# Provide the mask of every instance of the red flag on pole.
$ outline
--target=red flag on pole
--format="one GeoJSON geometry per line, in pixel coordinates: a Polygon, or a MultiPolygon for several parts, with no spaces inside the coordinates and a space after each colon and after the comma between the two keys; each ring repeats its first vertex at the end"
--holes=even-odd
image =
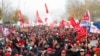
{"type": "Polygon", "coordinates": [[[65,21],[64,24],[64,25],[69,27],[70,26],[69,22],[65,21]]]}
{"type": "Polygon", "coordinates": [[[86,22],[90,23],[90,13],[88,9],[84,14],[82,20],[82,21],[86,21],[86,22]]]}
{"type": "Polygon", "coordinates": [[[90,20],[90,12],[87,10],[84,14],[83,19],[86,20],[90,20]]]}
{"type": "Polygon", "coordinates": [[[73,26],[76,31],[77,31],[78,34],[77,38],[78,36],[78,41],[81,42],[81,40],[87,35],[87,31],[86,28],[80,26],[80,24],[75,22],[74,18],[70,18],[71,25],[73,26]]]}
{"type": "Polygon", "coordinates": [[[43,22],[39,15],[38,11],[36,11],[36,16],[38,24],[39,23],[43,23],[43,22]]]}
{"type": "Polygon", "coordinates": [[[24,23],[24,18],[21,12],[22,11],[18,11],[18,15],[19,19],[22,24],[24,23]]]}
{"type": "Polygon", "coordinates": [[[85,36],[86,38],[87,32],[86,28],[82,27],[81,26],[78,32],[78,40],[80,43],[85,36]]]}
{"type": "Polygon", "coordinates": [[[46,3],[45,2],[45,7],[46,13],[49,13],[48,8],[46,3]]]}
{"type": "Polygon", "coordinates": [[[66,26],[69,26],[69,23],[67,21],[63,20],[62,19],[61,24],[64,26],[62,27],[66,26]]]}
{"type": "Polygon", "coordinates": [[[71,25],[72,25],[74,28],[77,24],[74,19],[75,18],[71,17],[70,20],[71,25]]]}

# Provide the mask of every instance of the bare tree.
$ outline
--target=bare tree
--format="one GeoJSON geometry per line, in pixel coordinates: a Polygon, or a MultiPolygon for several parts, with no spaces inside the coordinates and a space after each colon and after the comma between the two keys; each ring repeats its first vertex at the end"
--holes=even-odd
{"type": "Polygon", "coordinates": [[[12,8],[10,3],[8,1],[4,0],[2,0],[2,6],[3,4],[2,8],[3,10],[2,11],[3,19],[3,23],[8,22],[13,23],[13,21],[11,15],[13,12],[13,8],[12,8]]]}
{"type": "MultiPolygon", "coordinates": [[[[11,13],[11,17],[13,18],[14,23],[17,23],[19,20],[18,13],[19,9],[15,9],[17,10],[14,10],[12,14],[11,13]]],[[[26,15],[22,15],[25,21],[27,21],[28,17],[26,15]]]]}
{"type": "Polygon", "coordinates": [[[2,17],[2,0],[0,2],[0,21],[2,17]]]}
{"type": "Polygon", "coordinates": [[[2,17],[2,9],[0,7],[0,20],[2,17]]]}
{"type": "Polygon", "coordinates": [[[69,11],[68,11],[70,15],[70,16],[74,16],[76,18],[81,19],[83,16],[84,12],[88,9],[89,10],[91,15],[91,19],[94,21],[97,17],[100,17],[100,1],[98,0],[85,0],[85,2],[86,3],[82,4],[78,2],[72,2],[74,3],[70,4],[69,9],[69,11]]]}

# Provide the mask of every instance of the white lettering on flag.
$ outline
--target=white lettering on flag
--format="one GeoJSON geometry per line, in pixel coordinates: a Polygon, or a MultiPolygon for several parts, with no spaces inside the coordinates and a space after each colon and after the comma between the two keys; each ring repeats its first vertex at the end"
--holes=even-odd
{"type": "Polygon", "coordinates": [[[100,35],[100,28],[99,30],[96,26],[92,25],[91,24],[90,31],[92,33],[99,33],[100,35]]]}

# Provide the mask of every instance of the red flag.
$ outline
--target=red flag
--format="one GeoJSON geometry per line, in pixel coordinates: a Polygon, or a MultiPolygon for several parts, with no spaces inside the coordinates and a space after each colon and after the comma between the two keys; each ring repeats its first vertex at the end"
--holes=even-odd
{"type": "Polygon", "coordinates": [[[65,20],[62,20],[61,23],[64,27],[65,20]]]}
{"type": "Polygon", "coordinates": [[[83,38],[84,37],[87,35],[87,31],[86,28],[80,26],[80,24],[75,22],[74,18],[70,18],[71,25],[72,25],[77,32],[78,34],[78,41],[80,42],[83,38]]]}
{"type": "Polygon", "coordinates": [[[62,21],[62,25],[65,26],[69,26],[69,23],[67,21],[63,20],[62,21]]]}
{"type": "Polygon", "coordinates": [[[75,29],[77,32],[80,28],[80,24],[76,22],[75,21],[73,17],[71,17],[70,20],[71,25],[75,28],[75,29]]]}
{"type": "Polygon", "coordinates": [[[21,12],[22,11],[18,11],[18,15],[19,19],[21,22],[22,23],[24,23],[24,18],[21,12]]]}
{"type": "Polygon", "coordinates": [[[78,40],[80,43],[85,36],[86,38],[87,32],[86,28],[82,27],[81,26],[78,32],[77,30],[78,34],[78,40]]]}
{"type": "Polygon", "coordinates": [[[49,13],[48,8],[46,2],[45,5],[46,13],[49,13]]]}
{"type": "Polygon", "coordinates": [[[90,12],[87,10],[84,14],[83,19],[86,20],[90,20],[90,12]]]}
{"type": "Polygon", "coordinates": [[[71,25],[72,25],[74,28],[77,24],[74,19],[75,18],[71,17],[70,20],[71,25]]]}
{"type": "Polygon", "coordinates": [[[64,25],[69,27],[70,26],[69,22],[65,21],[64,24],[64,25]]]}
{"type": "Polygon", "coordinates": [[[36,11],[36,16],[38,24],[39,23],[43,23],[43,22],[39,15],[38,11],[36,11]]]}
{"type": "Polygon", "coordinates": [[[83,21],[88,21],[86,22],[90,23],[90,12],[87,10],[84,14],[82,20],[83,21]]]}

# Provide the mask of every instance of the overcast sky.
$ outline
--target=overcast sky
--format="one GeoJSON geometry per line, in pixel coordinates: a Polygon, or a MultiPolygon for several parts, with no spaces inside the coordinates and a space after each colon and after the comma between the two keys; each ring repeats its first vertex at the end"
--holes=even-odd
{"type": "MultiPolygon", "coordinates": [[[[62,17],[63,13],[64,15],[67,10],[66,9],[67,5],[69,2],[69,0],[3,0],[5,3],[10,3],[10,5],[11,5],[13,9],[17,9],[17,8],[21,10],[23,14],[28,15],[26,16],[30,19],[29,20],[33,21],[35,18],[36,10],[38,10],[40,14],[40,15],[42,18],[43,19],[47,16],[49,19],[51,21],[55,19],[56,20],[57,18],[57,20],[61,19],[61,15],[62,17]],[[45,12],[45,6],[44,6],[46,2],[47,5],[49,10],[49,14],[47,15],[45,12]]],[[[2,0],[0,0],[0,4],[2,1],[2,0]]]]}
{"type": "Polygon", "coordinates": [[[29,20],[32,20],[32,22],[35,18],[36,10],[38,10],[40,15],[42,18],[43,20],[46,16],[50,19],[48,20],[51,21],[55,19],[58,19],[59,20],[61,15],[65,13],[65,2],[66,4],[65,0],[12,0],[8,1],[10,0],[6,1],[8,0],[5,1],[11,3],[11,5],[14,9],[19,8],[22,12],[24,14],[28,16],[29,20]],[[47,5],[49,10],[49,14],[47,15],[45,12],[45,2],[47,5]]]}

